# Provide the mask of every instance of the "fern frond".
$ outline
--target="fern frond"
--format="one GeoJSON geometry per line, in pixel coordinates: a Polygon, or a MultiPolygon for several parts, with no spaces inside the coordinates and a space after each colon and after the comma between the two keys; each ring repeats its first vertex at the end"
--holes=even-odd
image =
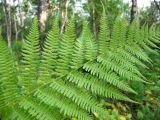
{"type": "Polygon", "coordinates": [[[124,58],[121,52],[114,52],[116,53],[108,54],[109,55],[105,57],[108,57],[106,58],[111,60],[114,61],[115,64],[119,64],[117,65],[120,66],[124,68],[124,69],[136,74],[140,76],[143,76],[136,66],[135,65],[135,64],[130,61],[129,60],[124,58]]]}
{"type": "Polygon", "coordinates": [[[86,42],[84,38],[83,40],[81,36],[80,38],[78,38],[75,44],[75,48],[73,56],[74,60],[73,58],[72,62],[73,60],[72,65],[71,67],[74,69],[77,69],[81,67],[85,61],[86,60],[85,57],[85,50],[87,46],[85,46],[86,42]]]}
{"type": "Polygon", "coordinates": [[[84,41],[85,40],[86,41],[84,46],[86,46],[85,49],[85,59],[88,61],[94,60],[96,58],[97,54],[97,45],[95,39],[94,40],[93,35],[90,30],[88,26],[88,23],[84,23],[84,27],[82,32],[82,36],[81,40],[84,41]]]}
{"type": "MultiPolygon", "coordinates": [[[[14,110],[13,108],[13,112],[11,116],[8,116],[8,119],[15,120],[31,120],[36,119],[29,114],[25,112],[27,111],[23,111],[25,110],[19,108],[15,108],[14,110]]],[[[5,120],[5,119],[4,118],[4,120],[5,120]]]]}
{"type": "Polygon", "coordinates": [[[141,32],[139,26],[139,24],[135,21],[133,21],[131,25],[130,24],[129,29],[127,39],[128,46],[125,47],[125,50],[131,54],[135,56],[141,60],[145,61],[146,62],[151,63],[151,61],[149,57],[148,56],[144,51],[139,45],[140,44],[146,44],[144,43],[143,43],[143,39],[141,39],[141,32]]]}
{"type": "Polygon", "coordinates": [[[22,54],[23,58],[22,63],[23,64],[21,69],[22,71],[22,80],[24,88],[26,94],[31,92],[31,91],[36,88],[34,87],[37,85],[37,81],[38,69],[39,62],[40,56],[39,58],[40,52],[39,45],[39,41],[38,24],[38,20],[35,18],[33,21],[33,23],[28,35],[26,38],[25,42],[24,42],[22,50],[22,54]]]}
{"type": "Polygon", "coordinates": [[[75,32],[75,19],[74,17],[69,21],[68,21],[65,32],[62,36],[62,39],[60,45],[59,54],[59,58],[57,62],[56,73],[57,75],[61,76],[63,74],[68,73],[71,67],[70,68],[72,61],[71,63],[72,56],[73,58],[74,46],[76,37],[75,32]]]}
{"type": "Polygon", "coordinates": [[[78,69],[83,66],[84,63],[88,61],[91,61],[95,59],[97,55],[97,46],[96,41],[95,41],[91,32],[89,29],[88,24],[89,23],[85,22],[83,24],[83,30],[81,35],[80,38],[78,38],[77,42],[76,40],[75,48],[72,61],[72,69],[78,69]]]}
{"type": "Polygon", "coordinates": [[[55,21],[54,19],[53,25],[47,36],[46,41],[45,41],[43,50],[41,58],[42,59],[41,62],[40,67],[41,65],[40,70],[40,78],[42,81],[45,80],[49,80],[50,77],[54,74],[53,72],[55,71],[57,63],[58,56],[60,43],[59,27],[58,19],[57,17],[55,21]]]}
{"type": "Polygon", "coordinates": [[[132,92],[135,93],[135,91],[130,88],[127,84],[128,83],[124,82],[121,80],[120,79],[117,75],[110,71],[105,68],[106,67],[101,64],[97,63],[86,63],[83,67],[86,71],[91,73],[91,74],[96,76],[102,80],[108,83],[128,92],[132,92]]]}
{"type": "MultiPolygon", "coordinates": [[[[150,38],[152,42],[157,43],[155,44],[159,44],[160,42],[160,37],[159,30],[157,30],[157,28],[155,26],[150,29],[153,30],[152,34],[153,32],[153,36],[154,37],[150,38]]],[[[150,33],[151,33],[151,32],[150,31],[150,33]]]]}
{"type": "Polygon", "coordinates": [[[113,50],[118,49],[116,48],[123,47],[125,45],[126,41],[126,34],[127,30],[126,21],[121,20],[119,17],[117,17],[114,24],[112,33],[111,37],[111,41],[110,45],[113,50]]]}
{"type": "Polygon", "coordinates": [[[108,49],[109,51],[109,45],[110,47],[109,43],[110,45],[110,33],[108,25],[108,22],[105,11],[104,10],[101,18],[100,21],[100,29],[98,39],[99,37],[98,42],[98,46],[99,44],[98,48],[99,54],[105,54],[105,51],[106,53],[108,49]]]}
{"type": "Polygon", "coordinates": [[[69,81],[70,81],[78,85],[78,87],[87,89],[88,91],[92,91],[91,92],[100,96],[104,96],[104,97],[117,99],[122,100],[130,101],[131,100],[124,95],[115,87],[111,85],[109,85],[102,80],[89,74],[85,74],[81,72],[71,72],[67,77],[69,81]]]}
{"type": "Polygon", "coordinates": [[[70,83],[66,84],[65,82],[61,81],[57,80],[59,81],[54,81],[51,85],[50,83],[50,87],[54,90],[55,90],[65,96],[69,98],[79,106],[89,112],[97,112],[101,114],[105,112],[104,111],[98,104],[99,104],[96,100],[92,98],[90,94],[86,93],[88,92],[84,90],[84,91],[76,87],[74,87],[74,84],[68,84],[70,83]]]}
{"type": "Polygon", "coordinates": [[[18,90],[19,92],[18,86],[17,84],[19,80],[18,81],[17,73],[16,64],[14,60],[13,55],[11,52],[11,49],[9,49],[1,36],[0,37],[0,47],[1,45],[0,50],[0,111],[3,111],[4,108],[9,107],[8,105],[12,105],[13,102],[17,101],[18,97],[19,99],[18,90]]]}
{"type": "Polygon", "coordinates": [[[134,56],[135,56],[139,59],[149,63],[151,63],[151,60],[148,56],[143,50],[144,49],[142,49],[138,46],[133,44],[132,48],[131,46],[127,46],[126,45],[125,50],[134,56]]]}
{"type": "Polygon", "coordinates": [[[51,89],[44,89],[40,91],[37,91],[35,94],[35,95],[38,99],[44,102],[44,103],[53,107],[56,107],[60,109],[60,113],[63,113],[63,115],[67,115],[72,117],[76,117],[81,120],[91,120],[91,118],[85,110],[80,108],[77,104],[75,104],[69,99],[60,94],[55,91],[51,89]]]}
{"type": "Polygon", "coordinates": [[[127,70],[124,70],[126,69],[122,66],[121,66],[113,61],[103,57],[98,57],[97,61],[103,64],[106,68],[106,69],[114,71],[116,71],[116,73],[117,73],[122,76],[122,77],[128,79],[126,80],[131,80],[144,82],[144,80],[140,77],[133,73],[127,70]]]}
{"type": "Polygon", "coordinates": [[[77,69],[83,65],[86,61],[95,59],[95,58],[97,54],[97,47],[96,43],[93,38],[93,36],[90,30],[89,29],[88,24],[89,23],[85,22],[83,24],[83,30],[81,35],[80,38],[78,38],[75,44],[75,45],[74,49],[75,48],[72,61],[72,68],[77,69]]]}
{"type": "Polygon", "coordinates": [[[144,43],[142,44],[141,44],[144,49],[149,52],[155,54],[159,54],[157,52],[152,49],[152,48],[156,49],[159,47],[153,42],[152,42],[150,38],[152,38],[152,35],[155,33],[151,34],[149,31],[148,25],[143,25],[141,32],[141,39],[142,39],[144,43]]]}
{"type": "MultiPolygon", "coordinates": [[[[57,110],[52,107],[52,109],[50,106],[46,105],[45,104],[40,102],[36,100],[32,101],[34,100],[25,100],[19,103],[19,109],[23,110],[21,111],[26,111],[26,114],[29,114],[29,116],[33,116],[32,117],[37,119],[38,120],[61,120],[59,119],[63,117],[59,116],[59,112],[57,112],[57,110]]],[[[17,117],[19,117],[18,115],[17,117]]]]}
{"type": "Polygon", "coordinates": [[[98,39],[100,41],[95,41],[87,22],[83,22],[83,28],[81,36],[76,41],[75,17],[68,21],[64,34],[60,35],[59,28],[58,19],[56,19],[51,30],[49,32],[45,41],[43,50],[41,53],[39,46],[39,42],[38,23],[36,19],[34,19],[31,29],[23,45],[22,52],[23,59],[20,64],[17,65],[12,56],[12,53],[0,36],[0,110],[0,114],[2,114],[2,120],[59,120],[67,118],[75,118],[79,120],[94,120],[94,113],[97,113],[101,119],[109,118],[109,114],[104,109],[102,105],[99,101],[99,99],[108,98],[131,102],[135,102],[129,98],[126,93],[131,93],[138,94],[132,88],[130,83],[135,81],[144,82],[145,79],[138,67],[148,68],[145,64],[146,62],[151,63],[151,60],[148,55],[148,51],[153,52],[159,42],[160,37],[160,33],[153,28],[153,32],[146,26],[140,28],[139,24],[135,20],[128,28],[126,21],[125,21],[119,17],[116,20],[113,27],[113,31],[109,31],[105,14],[103,12],[100,22],[100,29],[98,39]]]}
{"type": "Polygon", "coordinates": [[[125,50],[121,49],[119,51],[124,59],[131,61],[132,63],[138,66],[141,66],[143,68],[148,68],[143,62],[136,57],[125,50]]]}

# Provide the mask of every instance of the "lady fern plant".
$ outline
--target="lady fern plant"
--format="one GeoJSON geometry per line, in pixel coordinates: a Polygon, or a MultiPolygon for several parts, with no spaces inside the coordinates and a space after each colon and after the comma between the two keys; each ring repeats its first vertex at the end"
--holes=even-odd
{"type": "Polygon", "coordinates": [[[104,13],[100,21],[100,28],[98,40],[94,38],[88,26],[87,22],[83,22],[83,30],[80,37],[76,38],[75,18],[71,18],[68,22],[64,34],[60,35],[59,28],[58,19],[55,20],[52,28],[47,35],[42,52],[39,46],[39,36],[37,19],[33,19],[33,24],[22,48],[22,59],[20,63],[17,63],[14,59],[12,51],[6,45],[2,37],[0,37],[0,112],[1,120],[60,120],[66,118],[76,118],[79,120],[93,120],[95,112],[100,118],[109,118],[108,114],[99,101],[98,99],[109,98],[131,102],[135,102],[127,97],[126,93],[137,94],[130,86],[131,81],[146,82],[144,77],[139,70],[139,66],[147,68],[146,63],[151,63],[151,59],[147,56],[148,51],[155,53],[153,48],[157,48],[156,43],[158,43],[160,35],[154,31],[154,26],[150,30],[146,24],[141,29],[138,23],[135,20],[131,25],[127,25],[125,20],[117,17],[111,32],[108,27],[108,22],[104,13]]]}

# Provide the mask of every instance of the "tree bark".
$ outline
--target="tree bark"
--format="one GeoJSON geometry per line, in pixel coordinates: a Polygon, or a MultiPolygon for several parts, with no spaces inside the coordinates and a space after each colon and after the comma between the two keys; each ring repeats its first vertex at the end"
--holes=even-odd
{"type": "Polygon", "coordinates": [[[131,22],[134,20],[137,14],[137,0],[132,0],[132,4],[131,13],[131,22]]]}
{"type": "Polygon", "coordinates": [[[24,25],[24,24],[23,11],[22,12],[21,4],[20,0],[18,0],[18,8],[19,12],[20,24],[22,28],[24,25]]]}
{"type": "Polygon", "coordinates": [[[11,47],[11,24],[10,11],[10,7],[8,3],[7,4],[7,0],[3,0],[2,2],[3,6],[3,10],[5,17],[6,28],[7,36],[8,46],[11,47]]]}
{"type": "MultiPolygon", "coordinates": [[[[18,37],[18,33],[20,32],[21,38],[21,39],[24,43],[24,36],[22,31],[21,33],[21,28],[22,30],[24,26],[24,13],[22,9],[22,5],[21,7],[22,3],[19,1],[21,0],[16,1],[18,2],[18,12],[20,20],[19,26],[20,24],[20,29],[17,33],[17,37],[18,37]]],[[[16,29],[18,30],[18,28],[16,29]]]]}
{"type": "Polygon", "coordinates": [[[48,12],[49,0],[39,0],[38,11],[38,18],[40,25],[39,23],[41,31],[44,31],[45,29],[46,22],[48,17],[48,12]]]}
{"type": "Polygon", "coordinates": [[[92,19],[93,23],[93,32],[96,37],[97,32],[97,28],[96,19],[96,7],[95,3],[96,5],[95,0],[92,0],[92,17],[93,21],[92,19]]]}
{"type": "Polygon", "coordinates": [[[14,15],[14,25],[15,37],[16,41],[18,38],[18,30],[17,26],[16,15],[14,15]]]}
{"type": "Polygon", "coordinates": [[[60,28],[62,34],[64,31],[65,25],[67,21],[68,17],[68,8],[70,0],[63,0],[62,2],[64,3],[60,3],[61,7],[60,6],[61,12],[61,30],[60,28]]]}

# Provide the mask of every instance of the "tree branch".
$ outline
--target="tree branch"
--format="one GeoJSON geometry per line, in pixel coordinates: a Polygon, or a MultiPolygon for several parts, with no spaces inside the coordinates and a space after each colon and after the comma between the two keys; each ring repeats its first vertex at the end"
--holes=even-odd
{"type": "Polygon", "coordinates": [[[160,11],[160,6],[159,6],[157,1],[155,0],[154,1],[154,2],[158,10],[160,11]]]}

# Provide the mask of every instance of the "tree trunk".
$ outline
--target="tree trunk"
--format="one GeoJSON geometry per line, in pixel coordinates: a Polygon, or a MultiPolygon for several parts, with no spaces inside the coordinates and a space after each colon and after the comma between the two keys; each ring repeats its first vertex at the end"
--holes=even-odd
{"type": "Polygon", "coordinates": [[[92,19],[93,23],[93,32],[96,37],[97,32],[97,28],[96,19],[96,7],[95,3],[96,5],[95,0],[93,0],[92,3],[92,17],[93,21],[92,19]]]}
{"type": "Polygon", "coordinates": [[[132,0],[132,4],[131,13],[131,22],[135,19],[137,12],[137,0],[132,0]]]}
{"type": "Polygon", "coordinates": [[[17,26],[16,15],[14,15],[14,27],[15,37],[16,41],[18,38],[18,31],[17,26]]]}
{"type": "Polygon", "coordinates": [[[3,0],[2,2],[3,6],[3,11],[5,16],[6,28],[7,36],[8,46],[11,47],[11,24],[10,11],[10,7],[8,3],[7,5],[7,0],[3,0]]]}
{"type": "Polygon", "coordinates": [[[60,2],[61,7],[60,5],[61,13],[61,33],[65,32],[64,31],[65,25],[68,18],[68,8],[70,0],[63,0],[61,4],[60,2]]]}
{"type": "Polygon", "coordinates": [[[97,22],[96,9],[96,0],[88,0],[89,9],[90,19],[92,27],[92,30],[95,37],[96,37],[97,31],[97,22]]]}
{"type": "Polygon", "coordinates": [[[19,12],[20,24],[22,28],[24,25],[23,12],[22,11],[21,4],[20,0],[18,0],[18,8],[19,12]]]}
{"type": "MultiPolygon", "coordinates": [[[[21,4],[20,0],[18,0],[18,9],[20,21],[20,28],[22,29],[24,26],[24,14],[21,7],[22,2],[21,4]]],[[[20,32],[21,37],[22,41],[24,41],[24,37],[23,32],[20,32]]],[[[17,34],[18,34],[18,33],[17,32],[17,34]]],[[[17,35],[17,37],[18,37],[18,36],[17,35]]]]}
{"type": "Polygon", "coordinates": [[[46,22],[48,17],[48,12],[49,0],[39,0],[38,11],[38,18],[40,25],[39,23],[41,31],[44,31],[45,29],[46,22]]]}

